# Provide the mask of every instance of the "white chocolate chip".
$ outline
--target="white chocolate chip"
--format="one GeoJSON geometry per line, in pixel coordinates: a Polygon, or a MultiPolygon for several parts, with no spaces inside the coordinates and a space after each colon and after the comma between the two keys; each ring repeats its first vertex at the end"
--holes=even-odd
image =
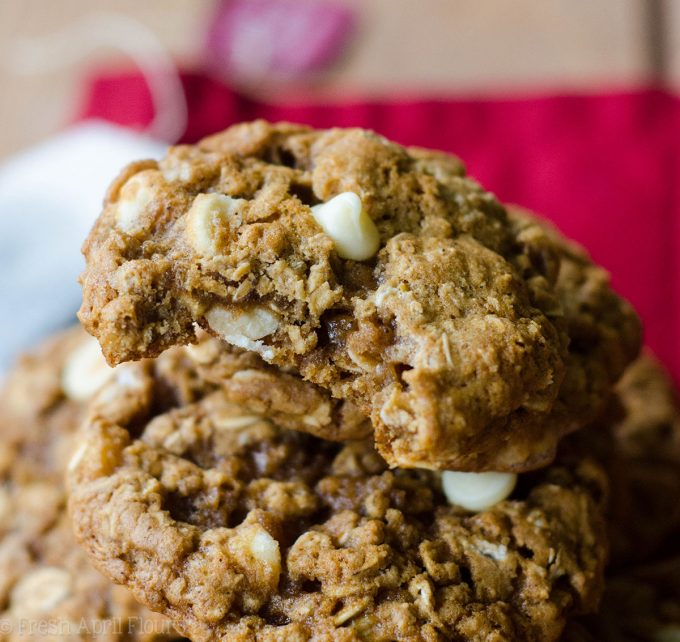
{"type": "Polygon", "coordinates": [[[88,337],[86,341],[72,352],[66,362],[62,371],[61,382],[64,393],[71,399],[78,401],[86,400],[96,393],[111,377],[115,370],[108,366],[102,354],[101,349],[95,338],[88,337]]]}
{"type": "Polygon", "coordinates": [[[155,191],[151,188],[149,178],[145,172],[140,172],[129,179],[123,186],[120,191],[120,195],[116,204],[116,223],[119,229],[127,234],[133,234],[139,230],[139,219],[145,210],[155,197],[155,191]]]}
{"type": "Polygon", "coordinates": [[[231,540],[229,544],[230,553],[240,561],[244,562],[250,558],[251,568],[255,562],[258,579],[273,590],[278,584],[281,571],[281,553],[278,541],[271,536],[260,524],[241,524],[237,529],[236,535],[231,540]]]}
{"type": "Polygon", "coordinates": [[[342,258],[358,261],[363,261],[375,256],[381,243],[379,233],[374,223],[364,210],[359,196],[352,192],[343,192],[329,201],[312,207],[312,214],[325,233],[333,239],[338,255],[342,258]]]}
{"type": "Polygon", "coordinates": [[[276,332],[279,324],[277,316],[269,310],[263,307],[254,306],[246,310],[214,306],[205,315],[210,328],[216,332],[227,342],[238,347],[257,352],[267,359],[273,359],[273,350],[259,340],[276,332]]]}
{"type": "Polygon", "coordinates": [[[250,550],[254,558],[263,563],[273,567],[279,567],[281,560],[278,542],[264,529],[260,528],[254,533],[250,543],[250,550]]]}
{"type": "Polygon", "coordinates": [[[197,195],[187,214],[187,234],[192,247],[199,255],[210,257],[216,255],[218,251],[216,244],[217,230],[228,224],[228,219],[235,214],[245,201],[241,199],[236,199],[226,195],[214,193],[197,195]]]}
{"type": "Polygon", "coordinates": [[[37,570],[24,577],[13,589],[11,599],[13,609],[19,609],[23,612],[44,613],[55,607],[71,593],[72,578],[67,571],[54,567],[45,567],[37,570]]]}
{"type": "Polygon", "coordinates": [[[442,476],[442,485],[444,493],[451,504],[457,505],[471,511],[483,511],[508,497],[514,488],[517,480],[517,475],[513,473],[490,472],[474,473],[450,471],[443,471],[442,476]]]}
{"type": "Polygon", "coordinates": [[[117,387],[125,391],[140,391],[143,389],[145,380],[144,371],[134,363],[127,363],[118,366],[115,370],[117,387]]]}
{"type": "Polygon", "coordinates": [[[144,388],[146,379],[144,373],[143,366],[138,363],[125,363],[115,367],[114,372],[116,385],[107,386],[103,386],[97,396],[98,403],[110,406],[127,395],[141,393],[144,388]]]}
{"type": "Polygon", "coordinates": [[[181,182],[188,182],[192,180],[194,173],[193,167],[189,162],[181,161],[174,164],[163,168],[163,177],[168,182],[180,181],[181,182]]]}

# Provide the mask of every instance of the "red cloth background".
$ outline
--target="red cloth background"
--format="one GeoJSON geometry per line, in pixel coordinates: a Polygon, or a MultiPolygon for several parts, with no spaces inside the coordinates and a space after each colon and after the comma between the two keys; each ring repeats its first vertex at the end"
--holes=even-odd
{"type": "MultiPolygon", "coordinates": [[[[595,259],[612,273],[614,286],[634,304],[644,320],[646,341],[680,381],[680,100],[669,93],[652,90],[613,94],[470,100],[461,99],[405,100],[319,104],[276,104],[253,101],[210,79],[199,75],[184,75],[183,80],[188,101],[189,120],[184,142],[191,142],[239,121],[260,118],[286,120],[318,126],[358,126],[371,128],[398,142],[436,148],[456,153],[466,162],[469,172],[503,201],[521,204],[551,219],[568,235],[586,246],[595,259]]],[[[143,79],[136,74],[96,77],[88,86],[81,118],[97,117],[141,129],[153,118],[153,105],[143,79]]]]}

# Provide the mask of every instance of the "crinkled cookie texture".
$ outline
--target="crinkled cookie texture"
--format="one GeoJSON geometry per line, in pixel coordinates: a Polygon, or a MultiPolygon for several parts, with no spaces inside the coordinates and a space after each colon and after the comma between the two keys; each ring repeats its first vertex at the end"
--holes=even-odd
{"type": "Polygon", "coordinates": [[[0,392],[0,638],[2,642],[49,639],[114,641],[157,640],[178,637],[169,621],[138,604],[126,588],[113,585],[92,566],[84,552],[76,545],[66,510],[66,494],[62,478],[75,444],[76,426],[82,418],[86,392],[95,393],[97,373],[101,384],[110,373],[96,342],[79,328],[59,336],[33,353],[22,358],[0,392]],[[79,373],[87,379],[79,381],[79,373]]]}
{"type": "Polygon", "coordinates": [[[606,276],[592,266],[588,258],[527,217],[511,214],[467,176],[458,160],[445,154],[398,146],[373,133],[357,129],[316,131],[297,126],[259,122],[235,126],[194,146],[174,147],[161,162],[147,161],[128,166],[110,188],[103,211],[84,247],[87,266],[82,278],[84,300],[79,315],[88,331],[98,338],[110,363],[157,355],[170,346],[195,341],[196,324],[227,341],[244,348],[355,405],[373,423],[377,448],[390,465],[439,469],[519,471],[549,464],[559,438],[592,418],[607,389],[638,350],[639,328],[633,311],[611,292],[606,276]],[[349,207],[335,218],[311,209],[349,191],[358,197],[360,212],[349,207]],[[347,259],[347,235],[363,253],[379,236],[377,254],[358,260],[347,259]],[[563,275],[562,259],[566,253],[572,262],[563,275]]]}
{"type": "Polygon", "coordinates": [[[185,349],[175,348],[152,362],[121,365],[116,379],[94,399],[82,433],[83,447],[70,470],[70,510],[78,539],[96,565],[113,581],[128,586],[140,601],[171,618],[178,629],[196,642],[211,640],[555,640],[568,615],[596,608],[606,551],[603,517],[606,482],[599,464],[580,454],[563,452],[555,465],[521,479],[513,496],[476,515],[446,503],[437,472],[389,468],[367,440],[342,444],[319,439],[302,431],[284,429],[244,405],[233,404],[225,390],[219,387],[191,404],[169,404],[164,362],[185,349]]]}
{"type": "Polygon", "coordinates": [[[638,564],[646,563],[680,553],[677,547],[680,535],[680,406],[670,378],[654,356],[646,353],[629,366],[618,383],[605,411],[591,426],[572,436],[570,440],[602,464],[609,480],[610,489],[607,514],[609,549],[608,572],[614,574],[638,564]]]}
{"type": "Polygon", "coordinates": [[[236,404],[247,405],[250,409],[271,419],[280,427],[304,431],[331,441],[357,440],[370,436],[372,429],[370,422],[352,402],[333,399],[326,390],[302,379],[294,373],[284,371],[266,363],[255,353],[236,348],[199,330],[198,343],[187,347],[186,354],[201,379],[208,385],[220,386],[226,399],[236,404]]]}
{"type": "Polygon", "coordinates": [[[570,423],[572,429],[600,416],[608,402],[612,384],[618,380],[626,367],[639,352],[641,337],[640,323],[632,308],[611,289],[609,273],[594,264],[582,247],[563,238],[550,223],[521,208],[509,206],[508,215],[518,236],[523,239],[526,252],[535,256],[556,255],[555,292],[559,301],[561,320],[568,332],[569,344],[565,364],[565,377],[550,416],[552,421],[570,423]]]}

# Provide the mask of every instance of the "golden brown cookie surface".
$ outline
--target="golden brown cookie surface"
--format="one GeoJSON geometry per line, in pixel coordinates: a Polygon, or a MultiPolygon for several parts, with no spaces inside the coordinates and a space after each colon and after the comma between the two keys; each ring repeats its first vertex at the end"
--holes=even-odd
{"type": "Polygon", "coordinates": [[[298,429],[331,441],[357,440],[370,436],[372,429],[370,422],[352,402],[333,399],[326,390],[303,380],[296,373],[283,371],[266,363],[255,353],[236,348],[203,332],[198,332],[198,343],[187,347],[187,354],[196,369],[197,375],[207,383],[220,386],[229,400],[238,405],[245,404],[253,410],[274,420],[281,428],[298,429]]]}
{"type": "Polygon", "coordinates": [[[78,538],[98,567],[110,578],[131,588],[138,599],[171,617],[179,629],[194,640],[360,640],[502,640],[549,640],[557,638],[568,614],[595,607],[600,589],[605,553],[602,515],[606,484],[599,466],[586,457],[564,454],[557,464],[521,480],[513,497],[474,515],[446,502],[438,472],[390,469],[367,441],[340,444],[321,440],[300,431],[283,429],[244,406],[234,404],[224,390],[210,386],[191,403],[171,401],[163,363],[184,351],[178,348],[161,355],[154,363],[124,364],[113,382],[95,398],[83,436],[85,445],[72,464],[70,505],[78,538]]]}
{"type": "Polygon", "coordinates": [[[530,219],[519,225],[491,195],[465,176],[459,163],[447,155],[401,147],[362,130],[316,130],[258,122],[234,127],[195,146],[174,148],[164,160],[131,165],[111,187],[105,209],[85,245],[84,302],[79,315],[89,331],[98,337],[111,363],[156,355],[169,346],[194,340],[196,323],[233,344],[241,346],[329,391],[334,397],[352,402],[374,424],[376,446],[391,465],[470,470],[524,470],[549,463],[559,437],[582,424],[636,351],[639,338],[634,313],[610,291],[605,277],[596,282],[607,300],[611,346],[618,338],[619,354],[592,368],[584,351],[580,370],[567,364],[575,338],[597,343],[603,335],[582,333],[565,317],[564,301],[573,295],[568,278],[559,286],[561,244],[530,219]],[[564,410],[573,404],[581,411],[573,415],[564,410]],[[375,241],[376,254],[362,254],[375,241]]]}
{"type": "Polygon", "coordinates": [[[73,640],[156,640],[177,637],[168,621],[137,604],[125,588],[113,585],[94,568],[76,544],[66,512],[66,495],[62,478],[75,445],[75,436],[85,401],[111,374],[95,341],[78,328],[64,333],[22,359],[10,374],[0,394],[0,641],[60,639],[73,640]]]}

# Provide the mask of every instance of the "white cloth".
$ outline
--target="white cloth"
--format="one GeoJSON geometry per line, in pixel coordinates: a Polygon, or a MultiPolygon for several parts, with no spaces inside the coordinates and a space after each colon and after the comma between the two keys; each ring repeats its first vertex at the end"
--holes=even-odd
{"type": "Polygon", "coordinates": [[[83,266],[80,248],[101,207],[102,199],[108,185],[125,164],[136,159],[161,157],[167,146],[144,136],[108,123],[92,121],[76,125],[51,140],[7,160],[0,169],[0,372],[8,367],[15,356],[49,333],[74,321],[81,297],[77,278],[83,266]]]}

